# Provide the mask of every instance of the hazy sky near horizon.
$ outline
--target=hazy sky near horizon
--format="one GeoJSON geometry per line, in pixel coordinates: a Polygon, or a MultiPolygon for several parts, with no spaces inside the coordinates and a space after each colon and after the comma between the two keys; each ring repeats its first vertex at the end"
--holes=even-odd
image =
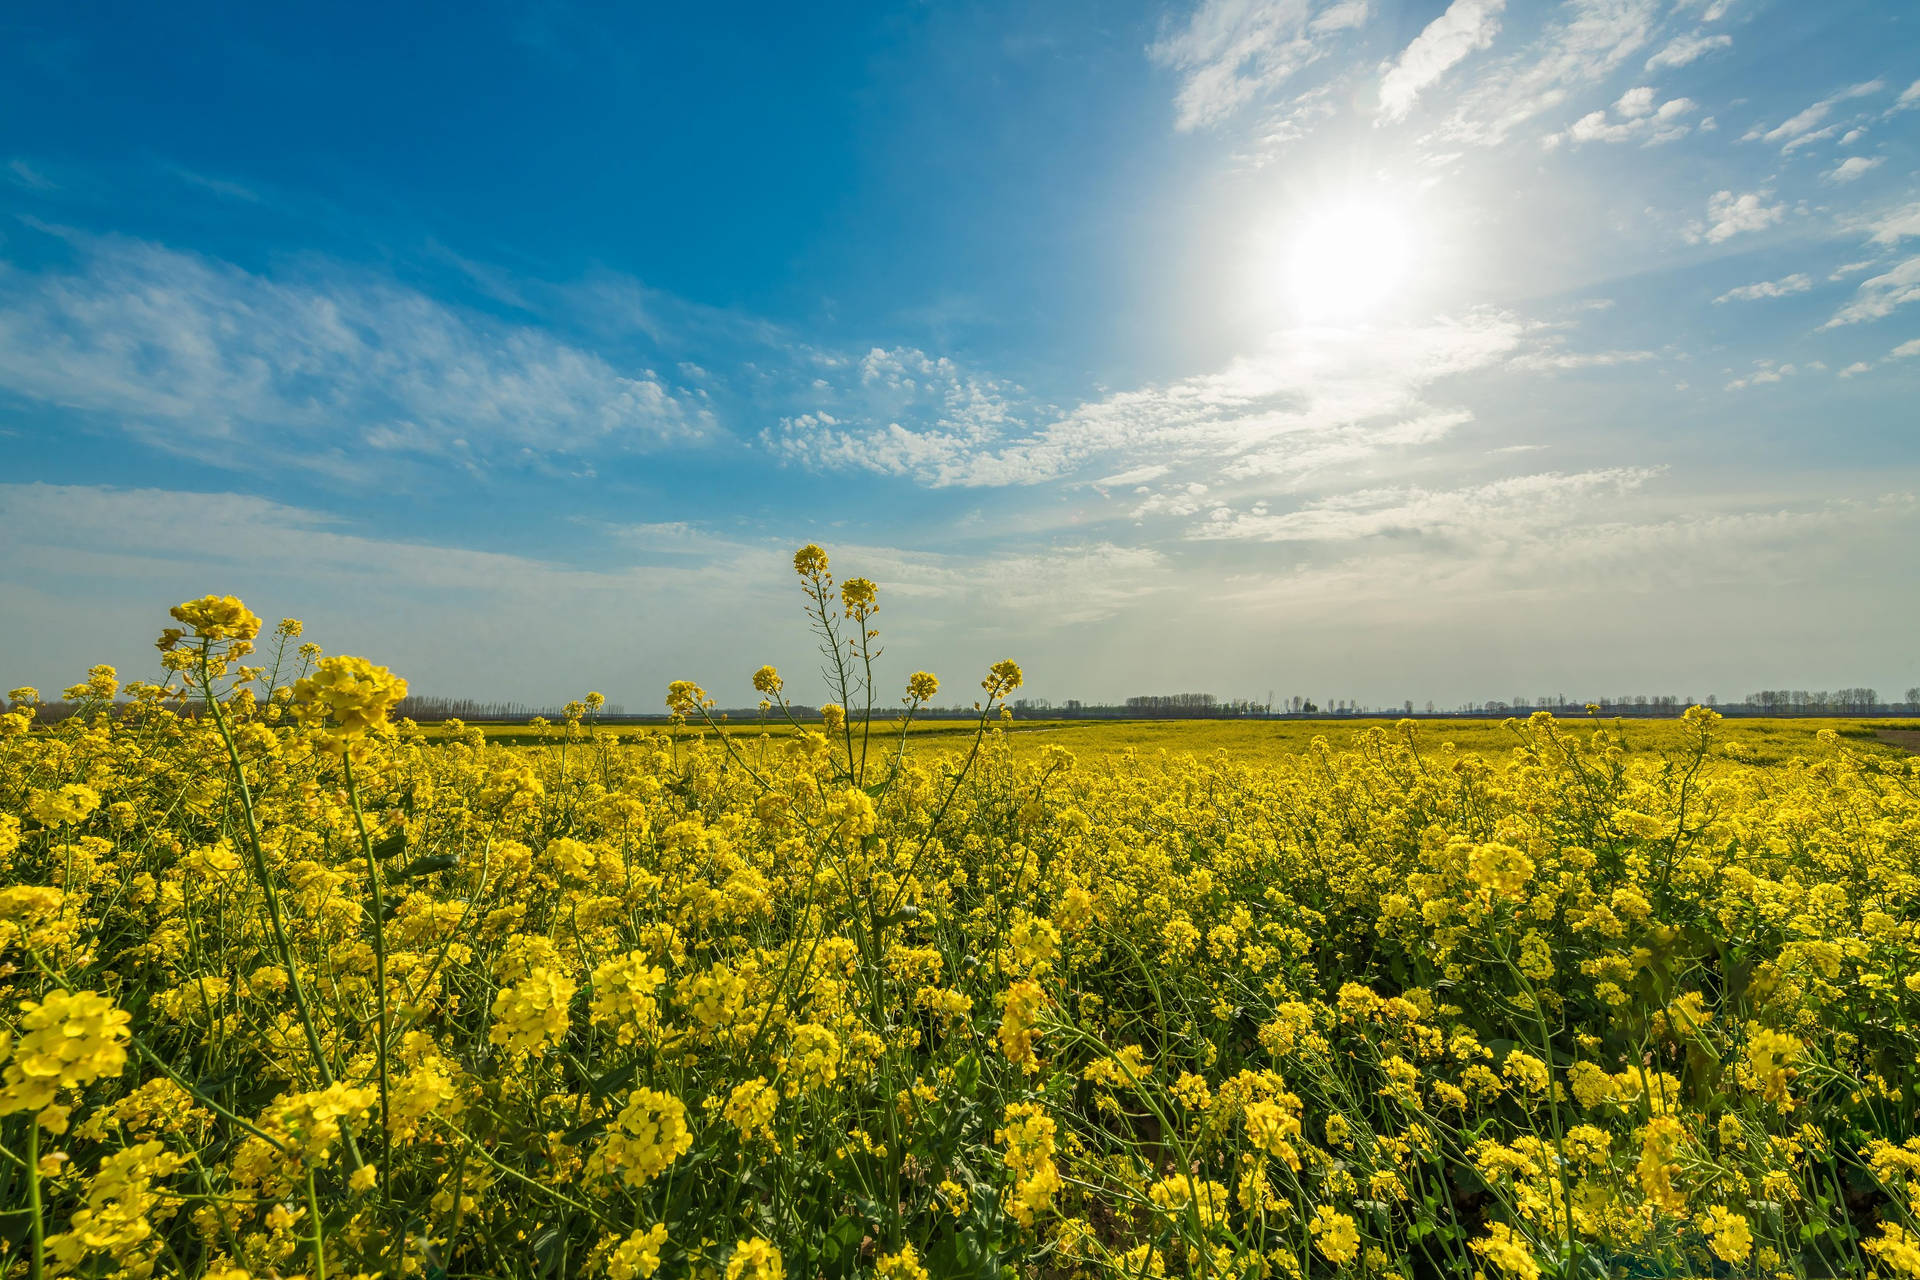
{"type": "Polygon", "coordinates": [[[1186,690],[1385,702],[1874,685],[1891,697],[1920,679],[1920,11],[1908,4],[1750,0],[1076,0],[1023,4],[605,6],[555,3],[288,8],[16,5],[0,45],[0,679],[57,690],[98,660],[147,676],[168,605],[207,592],[239,594],[264,616],[302,616],[314,641],[394,666],[421,692],[557,703],[593,687],[632,710],[657,709],[667,679],[693,677],[736,706],[766,660],[817,695],[789,555],[808,540],[881,585],[889,686],[927,666],[963,701],[990,660],[1020,659],[1034,695],[1095,700],[1186,690]]]}

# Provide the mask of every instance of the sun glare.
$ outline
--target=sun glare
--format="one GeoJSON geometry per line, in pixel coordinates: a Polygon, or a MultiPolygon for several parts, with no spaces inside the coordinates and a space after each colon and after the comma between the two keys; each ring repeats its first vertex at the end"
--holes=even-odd
{"type": "Polygon", "coordinates": [[[1285,258],[1283,286],[1297,311],[1305,318],[1320,320],[1351,320],[1365,318],[1392,301],[1407,280],[1412,250],[1410,224],[1403,214],[1381,200],[1355,199],[1325,204],[1313,210],[1293,232],[1290,248],[1285,258]]]}

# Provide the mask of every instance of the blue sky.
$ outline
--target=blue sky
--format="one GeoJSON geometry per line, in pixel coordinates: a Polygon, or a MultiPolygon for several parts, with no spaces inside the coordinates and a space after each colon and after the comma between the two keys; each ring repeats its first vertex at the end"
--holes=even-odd
{"type": "Polygon", "coordinates": [[[322,645],[388,662],[426,692],[557,702],[592,687],[637,710],[682,676],[743,704],[759,662],[810,668],[786,555],[810,539],[881,584],[892,658],[966,689],[991,659],[1022,659],[1036,695],[1098,699],[1180,690],[1394,702],[1639,692],[1734,696],[1765,686],[1920,685],[1915,547],[1920,519],[1920,15],[1904,5],[1763,0],[1204,0],[1200,3],[738,6],[717,17],[616,6],[16,7],[0,49],[0,589],[10,608],[0,679],[58,688],[101,659],[144,673],[166,606],[189,594],[237,592],[264,614],[303,616],[322,645]]]}

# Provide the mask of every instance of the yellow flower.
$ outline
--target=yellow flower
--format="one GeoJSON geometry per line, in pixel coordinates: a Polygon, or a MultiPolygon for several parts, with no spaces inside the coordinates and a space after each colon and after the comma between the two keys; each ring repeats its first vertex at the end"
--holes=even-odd
{"type": "Polygon", "coordinates": [[[863,617],[874,610],[877,598],[877,589],[874,583],[864,577],[855,577],[848,580],[841,585],[841,596],[848,617],[863,617]]]}
{"type": "Polygon", "coordinates": [[[1752,1249],[1753,1240],[1747,1218],[1722,1206],[1715,1206],[1710,1209],[1701,1225],[1710,1237],[1709,1244],[1713,1253],[1723,1261],[1733,1264],[1744,1263],[1752,1249]]]}
{"type": "Polygon", "coordinates": [[[1672,1177],[1681,1168],[1673,1157],[1685,1133],[1679,1121],[1671,1116],[1657,1116],[1649,1121],[1643,1136],[1642,1152],[1637,1165],[1637,1177],[1648,1199],[1665,1212],[1678,1213],[1684,1209],[1686,1197],[1674,1188],[1672,1177]]]}
{"type": "Polygon", "coordinates": [[[697,683],[681,680],[670,683],[665,703],[670,712],[675,715],[689,718],[714,705],[713,699],[697,683]]]}
{"type": "Polygon", "coordinates": [[[686,1124],[686,1109],[677,1097],[642,1087],[631,1092],[627,1104],[597,1153],[600,1163],[608,1173],[619,1173],[628,1185],[637,1187],[660,1174],[692,1146],[692,1135],[686,1124]]]}
{"type": "Polygon", "coordinates": [[[646,1231],[635,1231],[615,1248],[607,1262],[608,1280],[642,1280],[653,1275],[661,1264],[660,1251],[667,1241],[668,1233],[664,1224],[658,1224],[646,1231]]]}
{"type": "Polygon", "coordinates": [[[96,810],[101,802],[99,794],[89,786],[75,783],[61,786],[57,791],[35,792],[28,806],[28,813],[43,825],[51,827],[82,822],[96,810]]]}
{"type": "Polygon", "coordinates": [[[572,980],[545,967],[536,967],[519,982],[500,991],[492,1004],[494,1023],[489,1035],[491,1043],[505,1046],[510,1054],[527,1055],[559,1043],[569,1030],[568,1007],[577,987],[572,980]]]}
{"type": "Polygon", "coordinates": [[[293,686],[294,711],[305,722],[321,728],[332,748],[339,749],[386,725],[391,708],[407,695],[407,681],[358,657],[336,656],[322,659],[312,675],[299,679],[293,686]]]}
{"type": "Polygon", "coordinates": [[[1317,1251],[1329,1261],[1337,1265],[1344,1265],[1359,1255],[1360,1240],[1354,1218],[1324,1205],[1317,1207],[1308,1225],[1317,1251]]]}
{"type": "Polygon", "coordinates": [[[737,1244],[728,1262],[724,1280],[783,1280],[784,1268],[780,1251],[772,1244],[764,1239],[752,1238],[737,1244]]]}
{"type": "Polygon", "coordinates": [[[911,1244],[907,1244],[897,1253],[881,1255],[877,1261],[876,1272],[879,1280],[929,1280],[929,1273],[919,1260],[917,1252],[911,1244]]]}
{"type": "Polygon", "coordinates": [[[910,676],[907,683],[907,697],[914,702],[925,702],[937,695],[939,687],[938,676],[926,671],[917,671],[910,676]]]}
{"type": "Polygon", "coordinates": [[[753,675],[752,684],[757,692],[770,696],[778,695],[783,688],[783,680],[776,668],[770,665],[764,665],[753,675]]]}
{"type": "Polygon", "coordinates": [[[779,1102],[779,1095],[762,1076],[733,1087],[721,1111],[722,1117],[737,1130],[743,1142],[759,1139],[771,1144],[776,1143],[772,1125],[779,1102]]]}
{"type": "Polygon", "coordinates": [[[101,1077],[117,1076],[125,1067],[131,1015],[115,1006],[111,999],[88,990],[75,993],[56,988],[42,1001],[23,1000],[20,1004],[19,1037],[4,1070],[4,1088],[0,1088],[0,1116],[23,1110],[38,1113],[54,1104],[58,1090],[79,1088],[101,1077]]]}
{"type": "Polygon", "coordinates": [[[828,572],[829,562],[827,553],[816,544],[809,544],[802,547],[795,553],[793,562],[796,573],[803,578],[816,578],[828,572]]]}
{"type": "Polygon", "coordinates": [[[1504,1223],[1495,1222],[1489,1225],[1489,1235],[1473,1241],[1471,1248],[1496,1266],[1502,1274],[1522,1280],[1539,1280],[1541,1269],[1528,1242],[1504,1223]]]}
{"type": "Polygon", "coordinates": [[[173,618],[191,628],[196,637],[211,640],[250,640],[257,636],[262,624],[260,618],[250,612],[238,598],[231,596],[220,597],[210,595],[172,607],[170,613],[173,618]]]}
{"type": "Polygon", "coordinates": [[[1489,842],[1475,848],[1469,857],[1469,877],[1476,886],[1499,897],[1519,898],[1534,870],[1534,863],[1524,852],[1509,845],[1489,842]]]}
{"type": "Polygon", "coordinates": [[[1920,1236],[1915,1236],[1896,1224],[1889,1222],[1881,1225],[1879,1238],[1863,1241],[1861,1246],[1893,1274],[1920,1280],[1920,1236]]]}
{"type": "Polygon", "coordinates": [[[1008,1209],[1023,1228],[1032,1228],[1037,1217],[1051,1208],[1053,1198],[1064,1184],[1052,1159],[1055,1149],[1056,1123],[1037,1104],[1019,1103],[1008,1106],[1004,1113],[1004,1125],[994,1133],[995,1140],[1006,1148],[1003,1160],[1015,1179],[1006,1197],[1008,1209]]]}
{"type": "Polygon", "coordinates": [[[1010,986],[1005,994],[1004,1012],[998,1038],[1004,1053],[1009,1060],[1028,1074],[1038,1071],[1039,1065],[1034,1049],[1038,1016],[1046,1001],[1045,993],[1036,981],[1023,979],[1010,986]]]}
{"type": "Polygon", "coordinates": [[[1002,660],[993,664],[986,679],[982,683],[982,688],[986,690],[990,701],[1004,696],[1022,686],[1023,674],[1020,667],[1011,660],[1002,660]]]}
{"type": "Polygon", "coordinates": [[[1784,1109],[1793,1105],[1787,1089],[1796,1073],[1795,1066],[1804,1051],[1801,1042],[1792,1035],[1749,1023],[1747,1053],[1749,1071],[1746,1078],[1751,1088],[1784,1109]]]}

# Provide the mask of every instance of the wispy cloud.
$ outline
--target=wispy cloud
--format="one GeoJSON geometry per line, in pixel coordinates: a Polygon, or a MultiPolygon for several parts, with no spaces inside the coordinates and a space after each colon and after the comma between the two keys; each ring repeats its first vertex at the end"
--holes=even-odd
{"type": "Polygon", "coordinates": [[[10,181],[15,185],[32,191],[41,192],[58,190],[59,186],[24,158],[16,157],[8,161],[7,170],[10,181]]]}
{"type": "Polygon", "coordinates": [[[1175,98],[1177,127],[1183,131],[1214,125],[1283,85],[1325,52],[1329,41],[1364,22],[1370,7],[1359,0],[1338,0],[1315,7],[1309,0],[1203,0],[1183,29],[1152,46],[1154,60],[1178,73],[1182,80],[1175,98]]]}
{"type": "Polygon", "coordinates": [[[1886,271],[1866,279],[1859,285],[1854,298],[1839,310],[1823,327],[1827,329],[1884,318],[1903,306],[1920,300],[1920,255],[1907,258],[1886,271]]]}
{"type": "Polygon", "coordinates": [[[1413,540],[1458,544],[1481,542],[1491,536],[1510,536],[1518,530],[1579,522],[1579,501],[1597,495],[1619,495],[1636,488],[1660,473],[1659,468],[1613,468],[1573,474],[1549,473],[1512,477],[1463,489],[1440,491],[1416,488],[1364,490],[1322,499],[1285,513],[1215,512],[1206,523],[1194,526],[1188,537],[1203,540],[1251,540],[1265,542],[1347,543],[1380,540],[1404,543],[1413,540]]]}
{"type": "Polygon", "coordinates": [[[1777,298],[1807,292],[1812,288],[1812,279],[1804,273],[1796,273],[1773,281],[1763,281],[1733,288],[1715,298],[1714,303],[1720,304],[1732,301],[1750,301],[1777,298]]]}
{"type": "Polygon", "coordinates": [[[89,414],[156,444],[233,468],[272,463],[345,473],[380,467],[371,454],[430,456],[455,466],[580,453],[591,448],[642,449],[697,437],[715,429],[707,411],[648,369],[625,370],[546,331],[462,312],[392,282],[321,264],[301,273],[266,277],[208,257],[135,240],[72,235],[78,261],[71,269],[0,268],[0,387],[22,398],[89,414]]]}
{"type": "Polygon", "coordinates": [[[1683,67],[1717,50],[1729,48],[1733,45],[1732,36],[1723,33],[1705,34],[1697,32],[1675,38],[1646,61],[1644,70],[1651,71],[1683,67]]]}
{"type": "Polygon", "coordinates": [[[1569,0],[1570,17],[1552,24],[1533,45],[1498,64],[1459,97],[1455,109],[1439,131],[1444,139],[1479,145],[1498,145],[1530,119],[1564,104],[1572,91],[1601,81],[1649,42],[1658,22],[1660,6],[1657,0],[1569,0]]]}
{"type": "Polygon", "coordinates": [[[1895,210],[1867,223],[1872,242],[1881,245],[1894,245],[1904,238],[1920,237],[1920,202],[1916,202],[1895,210]]]}
{"type": "Polygon", "coordinates": [[[1041,406],[1012,407],[993,389],[968,389],[981,380],[938,365],[938,398],[963,408],[918,427],[887,419],[848,420],[819,411],[787,419],[763,439],[776,454],[815,467],[860,469],[907,476],[932,486],[1023,485],[1066,477],[1088,466],[1191,464],[1203,460],[1241,475],[1283,475],[1407,443],[1406,424],[1435,411],[1420,399],[1425,388],[1442,378],[1495,364],[1520,347],[1525,327],[1508,314],[1476,313],[1463,318],[1421,325],[1361,330],[1321,329],[1277,332],[1262,351],[1237,358],[1217,372],[1114,394],[1051,415],[1041,406]]]}
{"type": "Polygon", "coordinates": [[[1840,131],[1840,124],[1825,124],[1837,106],[1845,102],[1882,92],[1886,87],[1884,81],[1876,79],[1850,86],[1814,103],[1771,129],[1756,127],[1743,136],[1743,141],[1759,140],[1780,146],[1784,153],[1832,136],[1840,131]]]}
{"type": "Polygon", "coordinates": [[[1447,71],[1474,52],[1489,48],[1501,28],[1499,18],[1505,7],[1505,0],[1454,0],[1445,11],[1431,22],[1384,71],[1380,85],[1380,116],[1387,120],[1405,119],[1419,94],[1439,80],[1447,71]]]}
{"type": "Polygon", "coordinates": [[[257,205],[263,197],[253,188],[237,181],[207,175],[177,164],[169,164],[166,171],[176,179],[188,185],[224,198],[257,205]]]}

